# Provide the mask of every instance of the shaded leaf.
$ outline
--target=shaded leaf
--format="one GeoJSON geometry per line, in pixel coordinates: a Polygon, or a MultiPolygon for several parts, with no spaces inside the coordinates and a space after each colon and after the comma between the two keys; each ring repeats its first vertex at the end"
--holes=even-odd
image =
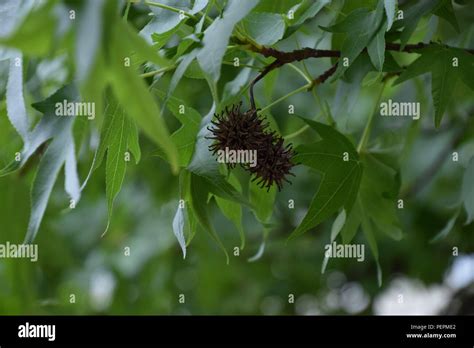
{"type": "Polygon", "coordinates": [[[454,226],[456,221],[459,214],[459,210],[458,210],[447,223],[443,228],[443,229],[436,234],[430,241],[430,243],[434,243],[439,241],[443,239],[450,233],[454,226]]]}
{"type": "Polygon", "coordinates": [[[382,71],[384,65],[385,55],[385,21],[383,26],[382,25],[377,33],[373,39],[368,46],[368,53],[372,63],[378,71],[382,71]]]}
{"type": "Polygon", "coordinates": [[[395,13],[397,5],[397,0],[384,0],[384,6],[387,18],[387,26],[386,31],[390,30],[394,21],[395,13]]]}
{"type": "Polygon", "coordinates": [[[244,18],[242,24],[249,35],[258,43],[264,45],[271,45],[279,41],[283,37],[286,26],[285,22],[281,14],[261,12],[252,12],[244,18]]]}
{"type": "Polygon", "coordinates": [[[29,122],[23,95],[23,63],[21,54],[16,58],[10,58],[10,65],[6,90],[7,114],[11,123],[20,135],[25,145],[29,140],[29,122]]]}
{"type": "MultiPolygon", "coordinates": [[[[30,137],[31,141],[29,148],[24,149],[25,157],[29,157],[33,148],[38,146],[50,137],[54,137],[41,159],[31,190],[31,214],[25,239],[25,243],[32,243],[35,238],[40,226],[50,195],[59,172],[70,152],[74,147],[72,131],[72,126],[74,122],[74,117],[59,117],[55,115],[55,102],[62,102],[65,98],[70,102],[77,100],[78,96],[75,88],[71,86],[67,86],[62,88],[42,102],[32,105],[45,114],[38,125],[32,133],[30,137]],[[39,145],[36,144],[43,140],[39,145]],[[48,122],[48,119],[53,121],[48,122]]],[[[79,194],[76,190],[75,178],[71,178],[71,173],[74,169],[74,163],[68,163],[67,173],[69,171],[68,180],[74,181],[67,183],[67,189],[69,194],[74,195],[79,199],[79,194]]]]}
{"type": "Polygon", "coordinates": [[[219,246],[225,254],[227,263],[229,262],[229,256],[226,249],[215,230],[210,221],[208,214],[208,183],[201,177],[195,174],[191,174],[191,203],[197,220],[203,229],[207,231],[211,236],[211,237],[219,246]]]}
{"type": "Polygon", "coordinates": [[[0,38],[0,44],[5,46],[14,47],[22,51],[23,54],[28,54],[36,56],[43,56],[49,53],[54,37],[54,31],[56,19],[52,11],[52,2],[49,2],[44,5],[30,11],[19,26],[7,37],[0,38]]]}
{"type": "Polygon", "coordinates": [[[76,45],[75,50],[76,74],[76,79],[86,79],[91,69],[101,44],[102,32],[102,11],[104,7],[104,0],[86,0],[79,15],[79,22],[76,35],[77,35],[75,42],[76,45]]]}
{"type": "Polygon", "coordinates": [[[140,128],[158,145],[162,148],[170,164],[173,171],[177,173],[178,165],[178,152],[169,134],[159,109],[154,99],[148,90],[143,80],[129,67],[123,66],[123,60],[129,53],[122,43],[124,42],[119,30],[115,34],[111,47],[117,56],[112,62],[110,67],[112,71],[109,77],[115,95],[120,104],[128,116],[132,117],[140,128]]]}
{"type": "MultiPolygon", "coordinates": [[[[249,67],[243,67],[237,75],[234,80],[230,81],[225,85],[222,100],[223,98],[223,105],[229,105],[228,101],[234,96],[242,92],[242,88],[246,85],[249,79],[252,69],[249,67]]],[[[247,64],[251,65],[254,61],[252,58],[247,64]]]]}
{"type": "Polygon", "coordinates": [[[257,5],[258,1],[256,0],[247,0],[244,2],[232,1],[225,10],[222,18],[217,18],[205,31],[203,42],[203,47],[199,53],[197,58],[202,69],[206,74],[208,74],[211,81],[215,82],[219,79],[222,60],[230,37],[234,26],[241,20],[257,5]]]}
{"type": "Polygon", "coordinates": [[[294,12],[293,15],[293,19],[287,19],[287,24],[291,26],[295,29],[298,28],[305,22],[309,19],[315,17],[331,0],[320,0],[316,1],[308,0],[303,0],[298,4],[291,8],[294,12]]]}
{"type": "Polygon", "coordinates": [[[408,2],[400,6],[400,8],[404,14],[402,19],[395,21],[392,26],[394,29],[398,29],[403,28],[400,38],[402,49],[408,42],[408,41],[415,30],[420,20],[423,16],[428,15],[438,6],[441,0],[419,0],[415,2],[408,2]]]}
{"type": "Polygon", "coordinates": [[[250,201],[253,207],[253,211],[257,219],[262,223],[268,223],[272,216],[274,208],[274,204],[277,190],[275,186],[272,186],[269,191],[263,190],[257,185],[256,181],[249,180],[249,189],[250,201]]]}
{"type": "MultiPolygon", "coordinates": [[[[330,27],[324,29],[334,32],[345,32],[346,36],[342,44],[341,51],[341,58],[348,60],[349,66],[352,65],[361,52],[366,48],[375,37],[379,31],[385,31],[384,28],[380,30],[383,17],[383,2],[379,2],[376,9],[372,11],[366,8],[360,8],[353,11],[345,18],[341,22],[337,23],[330,27]]],[[[333,81],[339,78],[348,67],[343,64],[338,64],[338,68],[331,79],[333,81]]],[[[377,49],[371,49],[379,55],[381,50],[385,48],[380,48],[381,37],[377,43],[373,45],[377,49]]]]}
{"type": "Polygon", "coordinates": [[[444,19],[459,33],[460,31],[459,25],[455,14],[454,11],[453,5],[451,0],[441,0],[441,2],[434,12],[435,15],[444,19]]]}
{"type": "MultiPolygon", "coordinates": [[[[199,113],[194,109],[186,105],[185,102],[174,97],[168,99],[167,107],[178,120],[183,125],[170,136],[178,149],[179,157],[179,165],[185,167],[188,165],[193,154],[196,141],[196,137],[200,129],[201,117],[199,113]],[[182,106],[184,113],[180,112],[181,106],[182,106]]],[[[164,93],[158,90],[157,93],[163,100],[166,97],[164,93]]]]}
{"type": "MultiPolygon", "coordinates": [[[[240,249],[244,249],[245,245],[245,235],[242,224],[242,206],[238,203],[223,199],[217,196],[215,198],[217,204],[224,216],[228,219],[234,224],[238,231],[240,236],[241,242],[240,249]]],[[[236,190],[240,192],[242,191],[240,183],[234,175],[230,175],[229,182],[236,190]]]]}
{"type": "MultiPolygon", "coordinates": [[[[439,128],[442,118],[451,99],[459,78],[472,66],[474,60],[459,52],[461,50],[451,49],[437,45],[433,45],[420,51],[421,56],[411,64],[407,68],[394,83],[395,85],[422,74],[430,72],[432,79],[432,96],[435,109],[435,126],[439,128]],[[455,58],[459,61],[457,66],[454,65],[455,58]]],[[[467,72],[468,76],[472,75],[472,72],[467,72]]],[[[469,82],[468,86],[471,86],[472,82],[469,82]]]]}
{"type": "Polygon", "coordinates": [[[296,148],[296,154],[294,160],[319,171],[322,175],[321,183],[302,222],[292,233],[290,238],[297,236],[316,226],[342,208],[350,212],[358,190],[362,173],[362,169],[357,152],[351,142],[339,132],[330,127],[320,123],[304,119],[304,121],[320,135],[322,140],[314,143],[301,145],[296,148]]]}
{"type": "MultiPolygon", "coordinates": [[[[132,125],[132,121],[126,117],[122,108],[115,104],[111,111],[110,116],[106,116],[106,121],[103,126],[101,140],[98,151],[99,156],[103,154],[107,151],[106,168],[106,193],[108,209],[108,219],[106,228],[104,233],[108,230],[112,215],[114,201],[120,190],[125,176],[126,166],[125,153],[129,147],[130,140],[137,136],[132,133],[137,130],[132,125]]],[[[99,165],[102,158],[99,158],[99,165]]]]}
{"type": "Polygon", "coordinates": [[[345,209],[342,209],[342,210],[337,216],[332,225],[331,230],[331,244],[336,239],[345,223],[346,219],[346,213],[345,209]]]}

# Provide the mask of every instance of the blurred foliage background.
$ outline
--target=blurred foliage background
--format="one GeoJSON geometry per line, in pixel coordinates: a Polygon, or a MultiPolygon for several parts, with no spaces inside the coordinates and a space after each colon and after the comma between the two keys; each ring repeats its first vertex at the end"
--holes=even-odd
{"type": "MultiPolygon", "coordinates": [[[[148,137],[140,135],[141,159],[139,164],[129,163],[122,188],[116,200],[108,233],[101,237],[107,223],[104,165],[93,173],[76,208],[68,209],[69,199],[64,190],[64,177],[59,175],[35,241],[39,247],[39,261],[0,259],[0,314],[350,314],[436,314],[448,307],[457,312],[474,313],[474,307],[462,308],[474,278],[474,224],[465,224],[466,215],[460,205],[463,177],[474,152],[473,93],[459,81],[440,128],[435,128],[429,73],[397,85],[387,84],[382,100],[417,101],[421,102],[421,119],[375,117],[370,146],[395,153],[400,165],[401,191],[404,195],[404,208],[397,211],[404,237],[397,241],[382,235],[377,236],[383,284],[377,285],[377,267],[367,246],[365,263],[351,259],[330,259],[325,273],[321,272],[325,246],[330,240],[332,219],[287,242],[287,238],[303,217],[319,184],[320,176],[302,166],[296,167],[293,182],[275,195],[271,225],[263,246],[265,230],[249,208],[242,207],[242,224],[246,237],[245,247],[236,257],[233,251],[241,245],[238,230],[219,210],[213,201],[210,206],[212,222],[230,255],[228,265],[221,250],[205,231],[199,230],[188,247],[185,260],[173,232],[172,224],[179,198],[179,179],[148,137]],[[447,236],[435,242],[430,242],[459,211],[447,236]],[[452,162],[452,151],[459,152],[459,162],[452,162]],[[179,303],[179,294],[185,294],[185,303],[179,303]],[[288,207],[289,200],[295,200],[294,210],[288,207]],[[457,248],[459,255],[453,257],[453,248],[457,248]]],[[[77,27],[88,1],[21,1],[15,26],[24,28],[22,35],[2,34],[0,54],[0,166],[5,167],[22,147],[22,141],[7,118],[6,89],[11,46],[18,48],[24,53],[24,98],[32,123],[37,123],[41,115],[30,106],[46,98],[65,84],[77,81],[77,66],[84,57],[75,53],[75,45],[80,38],[77,27]],[[35,12],[44,8],[57,17],[49,22],[35,12]],[[77,20],[67,18],[71,9],[77,12],[77,20]],[[29,12],[37,15],[24,21],[29,12]]],[[[370,83],[367,78],[324,83],[311,92],[296,93],[266,109],[265,113],[275,129],[285,136],[301,129],[303,122],[288,112],[288,105],[294,105],[297,115],[326,123],[322,106],[327,105],[338,129],[356,144],[376,101],[382,83],[370,83]]],[[[30,190],[41,155],[38,151],[20,170],[0,178],[0,243],[22,243],[27,229],[31,205],[30,190]]],[[[337,48],[333,35],[320,29],[347,15],[354,7],[375,6],[373,1],[337,1],[325,2],[320,11],[296,28],[285,22],[285,32],[274,46],[285,52],[302,47],[337,48]]],[[[431,13],[422,14],[409,42],[440,42],[458,47],[474,47],[474,2],[456,1],[451,4],[460,30],[456,31],[448,21],[431,13]]],[[[140,32],[151,19],[163,25],[161,54],[171,60],[179,58],[178,45],[198,24],[191,19],[166,31],[179,14],[159,7],[118,1],[119,12],[105,13],[106,18],[127,14],[129,24],[140,32]]],[[[216,88],[222,97],[228,91],[228,104],[242,99],[248,107],[247,84],[270,59],[238,48],[238,44],[229,44],[216,88]],[[235,67],[231,64],[236,56],[249,67],[235,67]],[[246,76],[238,78],[243,68],[246,76]]],[[[172,94],[205,117],[214,100],[195,60],[172,94]]],[[[291,66],[284,66],[266,77],[256,88],[258,107],[264,107],[304,85],[305,81],[291,66]]],[[[74,127],[79,178],[83,181],[88,174],[98,143],[101,117],[91,121],[79,117],[74,127]]],[[[286,16],[290,9],[306,5],[304,0],[273,1],[262,0],[251,13],[263,12],[286,16]]],[[[168,91],[174,73],[165,71],[144,77],[154,91],[168,91]]],[[[330,67],[329,60],[311,59],[293,65],[315,77],[330,67]]],[[[104,47],[111,41],[107,18],[99,29],[91,25],[89,40],[102,34],[104,47]]],[[[214,20],[230,4],[216,0],[205,4],[208,15],[214,20]]],[[[277,30],[271,21],[247,30],[259,37],[277,30]]],[[[195,1],[155,1],[177,9],[192,9],[195,1]]],[[[295,145],[315,141],[315,132],[306,131],[291,139],[295,145]]],[[[163,117],[171,132],[180,126],[168,109],[163,108],[163,117]]],[[[398,52],[393,54],[402,66],[410,64],[416,57],[398,52]]],[[[148,63],[140,67],[143,74],[161,68],[148,63]]],[[[357,233],[353,243],[367,243],[362,233],[357,233]]],[[[128,91],[130,103],[137,103],[133,88],[128,91]]],[[[398,6],[415,6],[416,1],[399,1],[398,6]]],[[[248,180],[247,174],[237,169],[237,178],[248,180]]],[[[161,109],[161,97],[153,95],[161,109]]],[[[8,4],[0,4],[0,14],[8,4]]],[[[94,71],[92,80],[102,73],[94,71]]],[[[5,18],[0,27],[8,25],[5,18]]]]}

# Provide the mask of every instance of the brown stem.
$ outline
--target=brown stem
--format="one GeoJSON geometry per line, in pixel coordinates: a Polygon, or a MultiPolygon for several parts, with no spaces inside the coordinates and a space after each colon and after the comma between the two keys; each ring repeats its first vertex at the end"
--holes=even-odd
{"type": "Polygon", "coordinates": [[[279,61],[278,59],[273,62],[265,67],[256,77],[250,84],[249,89],[251,108],[251,109],[256,110],[256,108],[253,89],[255,84],[271,71],[276,68],[281,66],[282,65],[279,61]]]}
{"type": "MultiPolygon", "coordinates": [[[[287,52],[281,51],[271,47],[262,46],[260,47],[250,46],[250,49],[255,52],[259,53],[266,57],[274,57],[283,65],[291,62],[304,60],[310,58],[340,57],[342,51],[336,50],[329,50],[310,48],[308,47],[287,52]]],[[[402,48],[401,44],[388,42],[390,43],[386,43],[386,50],[403,52],[408,53],[415,53],[420,50],[428,47],[432,45],[439,45],[435,43],[427,43],[407,44],[402,48]]],[[[460,48],[468,52],[474,55],[474,49],[466,49],[460,48]]],[[[444,46],[450,48],[455,48],[457,47],[444,46]]]]}
{"type": "Polygon", "coordinates": [[[327,70],[322,74],[312,81],[312,86],[318,85],[325,82],[328,78],[334,74],[337,69],[337,67],[338,63],[336,62],[331,68],[327,70]]]}
{"type": "MultiPolygon", "coordinates": [[[[266,57],[272,57],[276,59],[264,68],[261,72],[251,83],[249,88],[251,108],[255,110],[256,108],[253,89],[255,84],[271,71],[284,65],[292,62],[304,60],[310,58],[337,58],[341,56],[341,51],[337,50],[329,50],[310,48],[308,47],[287,52],[281,51],[271,47],[263,46],[256,47],[250,43],[246,42],[245,43],[249,49],[266,57]]],[[[426,43],[408,44],[402,47],[401,44],[388,42],[385,46],[386,50],[403,52],[408,53],[415,53],[417,51],[432,45],[438,45],[435,43],[426,43]]],[[[311,87],[325,82],[337,69],[337,63],[314,80],[311,87]]],[[[474,49],[463,49],[467,52],[474,54],[474,49]]],[[[456,47],[445,46],[449,48],[454,48],[456,47]]]]}

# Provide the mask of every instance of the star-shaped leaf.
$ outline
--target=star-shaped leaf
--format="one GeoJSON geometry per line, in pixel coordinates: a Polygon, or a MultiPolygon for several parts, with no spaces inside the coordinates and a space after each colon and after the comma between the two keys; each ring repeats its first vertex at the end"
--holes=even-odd
{"type": "Polygon", "coordinates": [[[292,233],[290,238],[297,236],[316,226],[344,207],[346,212],[350,212],[355,200],[359,186],[362,173],[362,167],[356,150],[350,141],[343,135],[331,127],[311,120],[304,119],[304,121],[320,135],[322,140],[309,144],[301,145],[296,148],[297,155],[294,158],[295,163],[299,162],[307,166],[316,170],[322,174],[321,182],[318,189],[302,222],[292,233]]]}
{"type": "Polygon", "coordinates": [[[468,53],[461,49],[448,48],[440,45],[432,45],[420,51],[421,56],[411,64],[407,68],[395,82],[397,84],[413,78],[424,73],[431,73],[432,93],[433,102],[435,109],[435,126],[439,127],[443,116],[450,101],[459,79],[461,79],[470,89],[474,90],[473,67],[474,69],[474,55],[468,53]]]}

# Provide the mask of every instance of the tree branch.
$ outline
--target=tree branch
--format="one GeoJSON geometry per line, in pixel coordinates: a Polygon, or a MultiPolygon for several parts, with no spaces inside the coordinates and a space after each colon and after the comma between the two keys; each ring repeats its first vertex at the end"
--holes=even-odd
{"type": "MultiPolygon", "coordinates": [[[[253,90],[255,84],[271,71],[286,64],[311,58],[339,58],[341,55],[341,51],[337,50],[329,50],[312,48],[306,47],[301,49],[297,49],[289,52],[281,51],[271,47],[263,46],[257,46],[248,41],[241,41],[241,43],[247,46],[250,50],[258,53],[266,57],[272,57],[276,59],[264,68],[261,72],[250,84],[249,88],[251,108],[256,109],[253,90]]],[[[431,43],[426,43],[408,44],[402,47],[401,44],[388,42],[385,46],[385,50],[409,53],[417,53],[417,51],[430,46],[440,44],[429,42],[431,43]]],[[[337,62],[333,66],[318,77],[312,81],[312,83],[308,89],[310,89],[316,85],[323,83],[337,70],[337,62]]],[[[463,49],[464,50],[469,53],[474,54],[474,49],[463,49]]],[[[462,49],[449,46],[444,46],[450,48],[462,49]]]]}
{"type": "MultiPolygon", "coordinates": [[[[262,55],[265,57],[273,57],[283,65],[291,62],[304,60],[310,58],[340,57],[342,51],[336,50],[328,50],[311,48],[307,47],[289,52],[280,51],[274,48],[265,46],[257,47],[245,42],[249,47],[249,49],[262,55]]],[[[435,45],[440,45],[432,42],[428,43],[407,44],[402,48],[402,44],[387,42],[385,48],[386,50],[410,53],[416,53],[420,50],[435,45]]],[[[474,54],[474,49],[459,48],[445,45],[444,47],[464,50],[469,53],[474,54]]]]}
{"type": "Polygon", "coordinates": [[[312,81],[312,87],[316,85],[318,85],[325,82],[328,78],[334,74],[337,69],[337,67],[338,63],[335,63],[332,67],[327,70],[322,74],[312,81]]]}

